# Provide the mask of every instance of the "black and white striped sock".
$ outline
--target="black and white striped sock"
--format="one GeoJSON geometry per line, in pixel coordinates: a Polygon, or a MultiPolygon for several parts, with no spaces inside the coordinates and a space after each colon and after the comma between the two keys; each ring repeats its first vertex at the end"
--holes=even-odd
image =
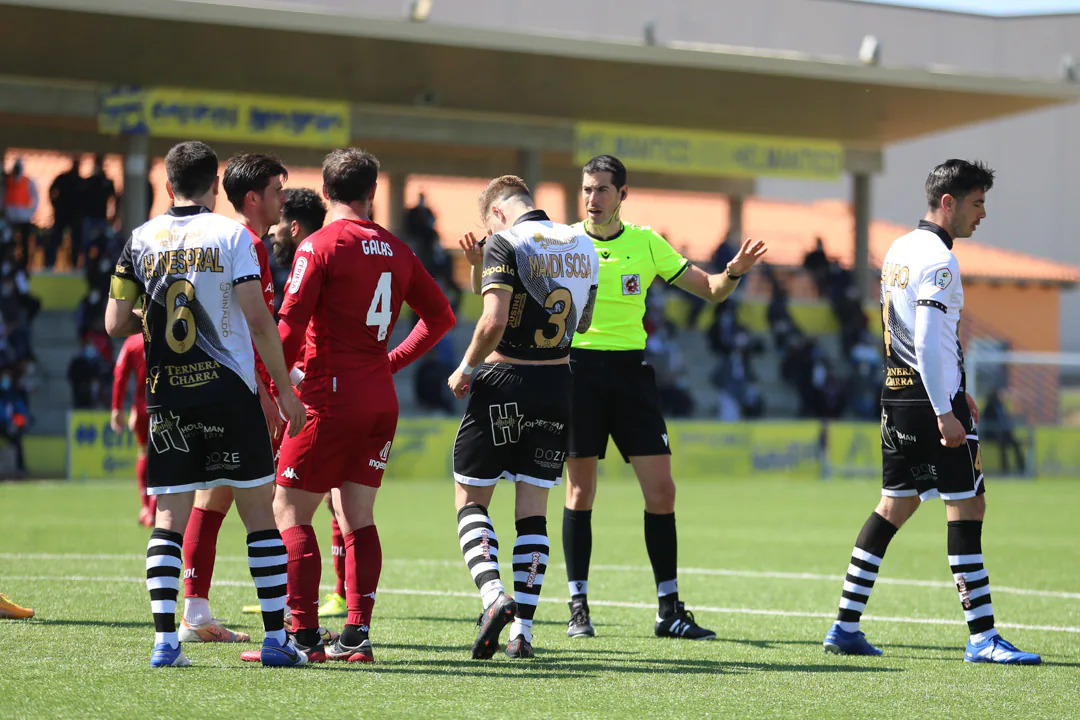
{"type": "Polygon", "coordinates": [[[897,528],[875,512],[871,514],[862,529],[854,547],[846,575],[836,623],[846,632],[859,632],[861,617],[866,607],[888,545],[897,532],[897,528]]]}
{"type": "Polygon", "coordinates": [[[517,536],[514,547],[513,561],[515,600],[518,606],[518,611],[509,634],[511,639],[523,634],[527,642],[532,642],[532,625],[549,559],[549,540],[547,535],[546,516],[529,516],[516,521],[517,536]]]}
{"type": "Polygon", "coordinates": [[[172,647],[180,647],[175,622],[176,603],[180,584],[183,534],[168,530],[155,528],[152,533],[147,547],[146,560],[146,585],[150,595],[155,631],[155,644],[167,643],[172,647]]]}
{"type": "Polygon", "coordinates": [[[283,645],[286,641],[286,634],[284,628],[284,609],[286,605],[288,553],[278,530],[271,529],[248,533],[247,540],[249,569],[257,590],[263,621],[265,636],[283,645]]]}
{"type": "Polygon", "coordinates": [[[459,543],[466,563],[476,585],[480,592],[484,608],[490,606],[504,590],[499,571],[498,556],[498,540],[486,508],[478,504],[470,504],[463,507],[458,513],[458,525],[459,543]]]}
{"type": "Polygon", "coordinates": [[[977,644],[997,635],[991,599],[989,575],[984,566],[981,545],[982,521],[949,521],[947,541],[949,562],[972,640],[977,644]]]}

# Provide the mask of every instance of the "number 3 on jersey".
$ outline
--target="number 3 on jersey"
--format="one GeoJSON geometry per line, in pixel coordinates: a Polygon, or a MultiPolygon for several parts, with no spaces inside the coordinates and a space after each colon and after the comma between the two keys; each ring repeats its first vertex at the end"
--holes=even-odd
{"type": "Polygon", "coordinates": [[[380,276],[375,292],[367,313],[366,324],[378,328],[377,340],[382,341],[386,339],[389,326],[392,321],[391,299],[392,285],[392,272],[384,272],[380,276]]]}

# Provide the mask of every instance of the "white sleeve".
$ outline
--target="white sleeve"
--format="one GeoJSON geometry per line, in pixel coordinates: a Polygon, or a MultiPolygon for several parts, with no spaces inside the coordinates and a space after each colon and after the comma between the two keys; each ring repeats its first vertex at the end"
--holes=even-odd
{"type": "Polygon", "coordinates": [[[256,249],[254,245],[253,236],[247,229],[238,225],[238,231],[232,240],[232,281],[234,285],[243,282],[251,280],[261,280],[261,270],[256,249]]]}
{"type": "Polygon", "coordinates": [[[914,344],[916,357],[922,380],[935,413],[940,416],[952,411],[952,405],[944,370],[942,337],[944,337],[946,316],[944,311],[935,306],[919,304],[915,310],[914,344]]]}

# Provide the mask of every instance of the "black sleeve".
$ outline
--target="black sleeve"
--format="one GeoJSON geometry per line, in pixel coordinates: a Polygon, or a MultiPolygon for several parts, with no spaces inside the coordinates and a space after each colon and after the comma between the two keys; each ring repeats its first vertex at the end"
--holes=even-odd
{"type": "Polygon", "coordinates": [[[516,254],[508,241],[502,235],[496,234],[489,238],[485,245],[481,287],[481,293],[491,288],[503,289],[512,291],[517,283],[518,274],[516,254]]]}

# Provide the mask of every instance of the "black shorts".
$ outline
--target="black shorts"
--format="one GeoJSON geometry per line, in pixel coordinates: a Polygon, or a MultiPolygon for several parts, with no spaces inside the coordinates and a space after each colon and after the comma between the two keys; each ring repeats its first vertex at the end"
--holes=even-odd
{"type": "Polygon", "coordinates": [[[941,496],[943,500],[960,500],[972,498],[985,492],[985,487],[977,429],[962,393],[953,399],[953,412],[967,431],[967,443],[960,447],[948,448],[942,445],[936,415],[929,403],[883,404],[881,427],[883,467],[882,495],[892,497],[907,497],[918,496],[925,500],[941,496]]]}
{"type": "Polygon", "coordinates": [[[630,457],[670,454],[666,424],[663,418],[654,370],[644,360],[644,351],[599,351],[574,349],[570,352],[573,386],[569,449],[570,457],[605,457],[609,434],[626,463],[630,457]]]}
{"type": "Polygon", "coordinates": [[[158,409],[150,413],[150,440],[148,450],[148,495],[188,492],[224,485],[240,488],[254,487],[274,481],[275,468],[270,438],[260,401],[256,394],[245,395],[227,402],[175,409],[158,409]]]}
{"type": "Polygon", "coordinates": [[[522,482],[549,489],[560,483],[567,450],[567,429],[570,411],[570,373],[567,365],[517,365],[502,363],[485,363],[478,367],[473,377],[467,408],[456,436],[453,459],[455,480],[463,485],[490,486],[505,478],[513,482],[522,482]]]}

